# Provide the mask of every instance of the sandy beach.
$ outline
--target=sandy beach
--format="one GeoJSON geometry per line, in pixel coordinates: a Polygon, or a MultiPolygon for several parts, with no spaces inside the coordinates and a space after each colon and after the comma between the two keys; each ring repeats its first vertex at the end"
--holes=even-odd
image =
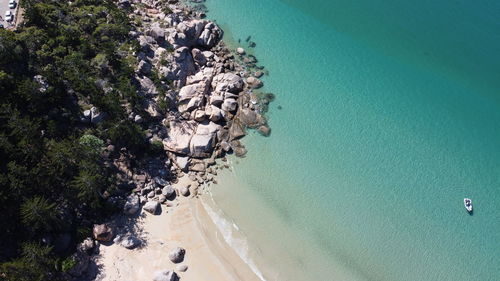
{"type": "MultiPolygon", "coordinates": [[[[153,215],[141,210],[139,215],[132,220],[125,220],[128,232],[132,232],[143,241],[143,246],[130,250],[117,243],[100,246],[100,255],[97,261],[100,272],[97,280],[107,281],[118,280],[153,280],[155,272],[163,270],[174,270],[179,276],[181,280],[234,280],[255,281],[260,280],[249,267],[224,240],[204,208],[200,198],[178,196],[173,202],[173,207],[162,206],[161,214],[153,215]],[[187,251],[183,262],[178,264],[171,263],[167,254],[176,247],[182,247],[187,251]],[[188,265],[187,272],[180,272],[175,268],[179,265],[188,265]]],[[[185,176],[179,181],[178,185],[190,180],[185,176]]]]}

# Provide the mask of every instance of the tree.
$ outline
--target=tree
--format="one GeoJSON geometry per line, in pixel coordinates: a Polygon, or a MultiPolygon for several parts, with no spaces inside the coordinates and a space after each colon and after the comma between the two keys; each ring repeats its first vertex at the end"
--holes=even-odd
{"type": "Polygon", "coordinates": [[[27,228],[31,229],[33,233],[42,232],[48,232],[53,231],[59,228],[61,222],[57,216],[56,204],[50,202],[46,199],[39,196],[34,197],[26,200],[21,206],[21,218],[22,222],[27,228]]]}

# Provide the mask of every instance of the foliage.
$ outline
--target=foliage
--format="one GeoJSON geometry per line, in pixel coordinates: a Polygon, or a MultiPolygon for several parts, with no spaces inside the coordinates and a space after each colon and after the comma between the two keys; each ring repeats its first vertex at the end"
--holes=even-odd
{"type": "Polygon", "coordinates": [[[128,16],[125,11],[119,9],[112,0],[86,0],[64,1],[42,0],[22,0],[21,4],[25,10],[23,26],[14,32],[0,28],[0,214],[0,224],[3,228],[0,234],[0,280],[63,280],[65,275],[61,271],[71,269],[73,261],[54,253],[51,244],[42,238],[48,235],[54,237],[63,231],[73,233],[75,241],[89,235],[92,224],[99,222],[115,208],[106,201],[104,194],[113,192],[115,183],[112,171],[108,169],[103,158],[104,140],[109,140],[119,148],[125,146],[138,155],[150,149],[141,128],[126,119],[125,103],[137,108],[142,104],[134,82],[134,63],[129,54],[139,49],[137,41],[127,37],[130,29],[128,16]],[[107,115],[106,121],[96,126],[81,123],[83,108],[87,109],[91,104],[107,115]],[[55,260],[63,260],[62,265],[57,267],[55,260]]]}
{"type": "Polygon", "coordinates": [[[49,232],[56,229],[59,226],[60,222],[57,217],[56,204],[50,202],[46,199],[39,196],[35,196],[24,201],[21,206],[21,219],[23,224],[31,230],[37,232],[49,232]]]}
{"type": "Polygon", "coordinates": [[[63,272],[67,272],[73,268],[77,263],[76,259],[72,256],[70,256],[62,261],[61,265],[61,269],[63,272]]]}

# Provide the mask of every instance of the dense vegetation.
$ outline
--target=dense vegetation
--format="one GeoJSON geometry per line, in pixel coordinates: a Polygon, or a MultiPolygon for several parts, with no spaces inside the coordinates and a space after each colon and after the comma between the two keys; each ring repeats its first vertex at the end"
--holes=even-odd
{"type": "Polygon", "coordinates": [[[0,280],[61,280],[65,278],[63,272],[72,266],[67,258],[72,250],[58,250],[54,243],[61,234],[71,235],[72,247],[83,238],[90,235],[92,224],[101,220],[114,211],[106,202],[104,194],[114,194],[114,181],[112,175],[104,165],[102,151],[108,141],[118,147],[125,146],[134,152],[139,153],[147,148],[141,129],[128,119],[123,104],[139,108],[140,98],[132,80],[134,73],[133,59],[129,55],[137,48],[137,44],[129,40],[127,35],[130,29],[126,11],[122,11],[110,0],[76,0],[72,2],[52,0],[22,0],[25,11],[23,26],[16,31],[0,30],[0,226],[0,280]],[[107,113],[107,119],[98,125],[84,124],[81,120],[83,110],[88,109],[92,105],[107,113]],[[38,74],[43,78],[35,79],[38,74]]]}

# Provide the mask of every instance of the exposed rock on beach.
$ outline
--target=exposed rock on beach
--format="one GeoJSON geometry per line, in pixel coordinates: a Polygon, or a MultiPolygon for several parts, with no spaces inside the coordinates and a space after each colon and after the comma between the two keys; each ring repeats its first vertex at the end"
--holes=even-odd
{"type": "MultiPolygon", "coordinates": [[[[180,203],[200,196],[208,184],[216,182],[217,170],[229,168],[226,157],[231,154],[243,158],[248,151],[239,140],[247,134],[249,129],[255,129],[266,137],[271,133],[264,114],[269,102],[264,94],[255,91],[263,86],[263,67],[257,65],[257,59],[243,48],[229,49],[223,41],[223,31],[215,22],[205,19],[202,10],[174,1],[149,0],[135,1],[120,0],[117,5],[130,11],[130,19],[134,26],[128,35],[137,41],[138,48],[133,54],[136,59],[135,78],[141,98],[141,108],[127,106],[128,118],[146,130],[146,138],[164,153],[159,157],[134,162],[126,149],[109,152],[110,164],[117,168],[119,187],[128,193],[128,197],[114,199],[122,208],[124,215],[115,219],[114,223],[94,226],[94,239],[110,242],[116,233],[115,243],[132,253],[151,247],[151,243],[160,243],[159,247],[166,250],[163,242],[150,241],[150,235],[141,235],[123,224],[147,219],[170,217],[169,222],[182,220],[184,216],[175,210],[182,207],[180,203]]],[[[195,258],[189,252],[192,245],[177,243],[176,247],[167,246],[170,264],[162,264],[162,268],[154,266],[155,274],[147,280],[177,280],[185,274],[199,277],[203,275],[196,263],[188,266],[185,262],[195,258]]],[[[104,256],[105,267],[120,265],[117,273],[102,272],[98,280],[112,280],[107,278],[122,278],[130,273],[126,262],[113,261],[110,266],[110,256],[104,256]]],[[[100,122],[106,117],[96,110],[88,112],[88,122],[100,122]]],[[[224,271],[219,280],[233,280],[230,273],[224,271]]],[[[107,252],[122,252],[112,244],[107,252]]],[[[250,278],[239,276],[237,280],[254,280],[254,276],[250,278]]],[[[203,248],[203,254],[209,258],[208,248],[203,248]]],[[[192,218],[195,208],[189,202],[192,218]]]]}

